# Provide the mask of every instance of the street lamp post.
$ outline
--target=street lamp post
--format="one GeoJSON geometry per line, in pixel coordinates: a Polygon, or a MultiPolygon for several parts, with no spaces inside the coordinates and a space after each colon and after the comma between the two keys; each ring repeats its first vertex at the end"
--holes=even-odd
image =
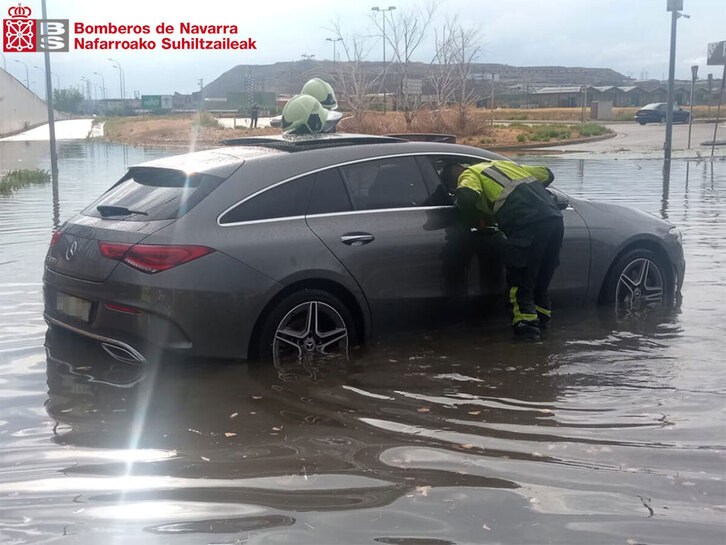
{"type": "MultiPolygon", "coordinates": [[[[46,77],[45,72],[42,68],[36,65],[32,66],[37,69],[43,73],[43,81],[45,82],[46,77]]],[[[45,100],[47,100],[47,96],[46,95],[45,100]]]]}
{"type": "Polygon", "coordinates": [[[337,72],[336,71],[336,42],[341,41],[342,41],[342,38],[338,37],[340,38],[326,38],[326,41],[328,41],[332,42],[333,46],[333,70],[334,76],[337,72]]]}
{"type": "Polygon", "coordinates": [[[25,66],[26,76],[26,88],[30,89],[28,67],[26,63],[17,59],[15,59],[14,62],[20,63],[24,65],[25,66]]]}
{"type": "Polygon", "coordinates": [[[87,95],[88,98],[87,98],[90,103],[93,99],[92,90],[92,83],[87,77],[83,76],[82,78],[81,76],[81,80],[85,85],[86,91],[84,95],[87,95]]]}
{"type": "Polygon", "coordinates": [[[666,162],[666,168],[669,169],[670,165],[672,142],[672,130],[674,99],[675,56],[676,46],[676,33],[677,19],[681,16],[688,18],[691,16],[679,13],[683,8],[683,0],[667,0],[667,11],[672,12],[671,21],[671,31],[670,50],[669,69],[668,92],[668,97],[666,117],[666,131],[664,147],[664,158],[666,162]]]}
{"type": "Polygon", "coordinates": [[[698,65],[691,66],[692,74],[692,81],[690,93],[690,111],[689,120],[688,141],[687,148],[690,149],[691,141],[691,133],[693,114],[693,99],[695,82],[697,78],[698,65]]]}
{"type": "Polygon", "coordinates": [[[101,74],[98,72],[93,72],[94,75],[98,75],[101,79],[102,83],[102,95],[103,99],[106,99],[106,94],[105,79],[102,74],[101,74]]]}
{"type": "Polygon", "coordinates": [[[387,113],[386,96],[385,78],[386,72],[386,35],[385,31],[386,13],[394,10],[397,8],[394,6],[390,6],[384,9],[379,7],[372,7],[371,11],[377,12],[381,12],[382,16],[383,45],[383,99],[384,115],[387,113]]]}
{"type": "Polygon", "coordinates": [[[110,58],[107,59],[115,64],[113,66],[119,70],[119,81],[121,97],[122,107],[122,113],[126,114],[125,113],[125,79],[123,70],[120,64],[117,60],[110,58]]]}

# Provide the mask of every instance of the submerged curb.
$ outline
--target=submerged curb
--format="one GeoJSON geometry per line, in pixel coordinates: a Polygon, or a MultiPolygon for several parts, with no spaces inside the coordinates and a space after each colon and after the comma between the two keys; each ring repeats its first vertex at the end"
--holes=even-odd
{"type": "Polygon", "coordinates": [[[527,149],[536,149],[550,147],[555,147],[565,145],[569,146],[574,144],[587,143],[601,141],[616,137],[617,133],[613,131],[613,132],[609,134],[590,137],[585,137],[577,139],[560,140],[551,142],[544,142],[527,144],[498,146],[488,146],[484,149],[495,151],[513,151],[527,149]]]}

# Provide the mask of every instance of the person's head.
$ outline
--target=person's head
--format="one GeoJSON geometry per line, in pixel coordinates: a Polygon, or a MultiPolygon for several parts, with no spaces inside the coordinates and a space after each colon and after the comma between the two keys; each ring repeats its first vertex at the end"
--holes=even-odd
{"type": "Polygon", "coordinates": [[[459,177],[468,167],[457,162],[446,163],[442,171],[442,181],[452,194],[457,186],[459,177]]]}
{"type": "Polygon", "coordinates": [[[289,100],[283,109],[282,114],[282,132],[285,134],[316,134],[321,133],[327,120],[328,112],[315,98],[309,95],[297,95],[289,100]]]}
{"type": "Polygon", "coordinates": [[[309,95],[315,98],[320,102],[322,106],[328,110],[336,110],[338,105],[332,86],[320,78],[313,78],[304,84],[301,94],[309,95]]]}

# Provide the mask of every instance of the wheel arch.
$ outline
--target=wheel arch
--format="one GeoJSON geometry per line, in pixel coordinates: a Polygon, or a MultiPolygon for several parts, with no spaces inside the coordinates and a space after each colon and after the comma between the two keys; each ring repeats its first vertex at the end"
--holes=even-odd
{"type": "Polygon", "coordinates": [[[351,314],[355,323],[356,335],[355,344],[364,342],[370,330],[370,321],[364,310],[362,304],[354,294],[342,284],[331,279],[321,278],[310,278],[296,281],[286,285],[271,298],[257,318],[251,334],[248,352],[249,359],[256,359],[259,354],[259,338],[266,319],[280,301],[294,293],[306,289],[317,289],[328,292],[338,298],[346,307],[351,314]]]}
{"type": "Polygon", "coordinates": [[[602,304],[606,295],[607,287],[613,273],[613,269],[622,257],[629,252],[642,249],[649,250],[656,254],[667,266],[664,272],[667,276],[668,287],[669,294],[675,286],[675,271],[669,255],[667,251],[657,239],[647,238],[640,238],[626,243],[614,257],[611,262],[606,273],[602,278],[598,292],[597,303],[602,304]]]}

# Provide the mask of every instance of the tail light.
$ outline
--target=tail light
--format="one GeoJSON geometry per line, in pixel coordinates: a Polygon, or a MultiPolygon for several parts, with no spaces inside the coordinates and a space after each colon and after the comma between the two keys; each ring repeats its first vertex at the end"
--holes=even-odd
{"type": "Polygon", "coordinates": [[[213,252],[213,249],[203,246],[177,245],[136,245],[120,243],[99,242],[99,250],[105,257],[120,261],[142,272],[150,274],[170,269],[213,252]]]}
{"type": "Polygon", "coordinates": [[[51,247],[55,245],[61,237],[62,236],[60,232],[60,231],[55,230],[57,231],[53,231],[51,240],[50,245],[51,247]]]}

